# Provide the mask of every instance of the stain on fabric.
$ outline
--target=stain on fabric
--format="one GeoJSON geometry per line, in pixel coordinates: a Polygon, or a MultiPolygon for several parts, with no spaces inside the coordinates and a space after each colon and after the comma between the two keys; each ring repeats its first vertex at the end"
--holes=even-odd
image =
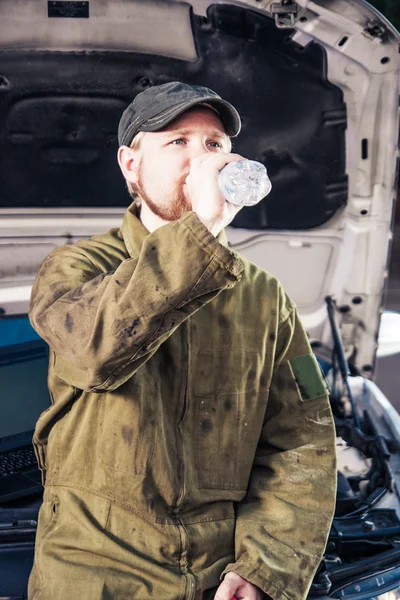
{"type": "Polygon", "coordinates": [[[66,316],[65,322],[65,326],[68,332],[71,333],[73,328],[73,320],[70,314],[68,313],[66,316]]]}
{"type": "Polygon", "coordinates": [[[275,333],[271,332],[268,337],[269,341],[271,342],[275,342],[276,338],[275,333]]]}
{"type": "Polygon", "coordinates": [[[312,540],[314,542],[312,543],[320,544],[324,544],[325,546],[325,538],[322,536],[318,536],[312,540]]]}
{"type": "Polygon", "coordinates": [[[200,425],[203,433],[208,433],[212,431],[213,427],[213,426],[210,420],[206,419],[205,419],[200,422],[200,425]]]}
{"type": "Polygon", "coordinates": [[[83,295],[83,291],[81,287],[80,287],[75,290],[74,291],[71,297],[71,301],[73,302],[77,302],[81,299],[83,295]]]}
{"type": "Polygon", "coordinates": [[[279,427],[279,432],[281,437],[284,438],[289,438],[294,435],[297,431],[296,423],[292,425],[282,426],[279,427]]]}
{"type": "MultiPolygon", "coordinates": [[[[53,302],[55,302],[65,294],[65,290],[61,289],[56,289],[53,294],[52,295],[53,302]]],[[[58,283],[54,285],[49,287],[56,287],[56,288],[60,285],[58,283]]]]}
{"type": "Polygon", "coordinates": [[[159,287],[157,284],[155,287],[155,291],[159,291],[159,287]]]}
{"type": "Polygon", "coordinates": [[[303,570],[307,569],[307,568],[309,565],[309,560],[305,557],[303,557],[300,563],[300,569],[303,570]]]}
{"type": "Polygon", "coordinates": [[[231,327],[230,326],[230,322],[228,318],[224,315],[219,315],[218,318],[218,324],[222,329],[231,327]]]}
{"type": "Polygon", "coordinates": [[[224,408],[226,411],[230,411],[232,408],[232,401],[230,399],[226,399],[224,402],[224,408]]]}
{"type": "Polygon", "coordinates": [[[256,379],[256,375],[255,371],[250,371],[248,376],[249,382],[250,383],[254,383],[255,379],[256,379]]]}
{"type": "Polygon", "coordinates": [[[129,445],[133,444],[132,443],[133,437],[133,429],[125,425],[123,425],[121,429],[123,438],[125,442],[129,445]]]}
{"type": "Polygon", "coordinates": [[[133,324],[129,327],[126,327],[124,330],[128,337],[131,337],[136,334],[136,332],[135,328],[139,325],[140,321],[140,318],[138,317],[131,323],[133,324]]]}

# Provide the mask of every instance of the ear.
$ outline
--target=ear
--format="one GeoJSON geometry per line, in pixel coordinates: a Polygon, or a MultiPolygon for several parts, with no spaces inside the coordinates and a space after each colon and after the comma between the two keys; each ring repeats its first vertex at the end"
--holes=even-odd
{"type": "Polygon", "coordinates": [[[119,147],[117,155],[118,162],[123,175],[126,180],[132,183],[137,183],[139,174],[139,155],[138,151],[124,145],[119,147]]]}

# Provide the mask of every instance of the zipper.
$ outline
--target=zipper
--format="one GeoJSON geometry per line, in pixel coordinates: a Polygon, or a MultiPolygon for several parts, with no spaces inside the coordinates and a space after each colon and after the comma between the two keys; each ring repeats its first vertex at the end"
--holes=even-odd
{"type": "Polygon", "coordinates": [[[189,590],[188,597],[187,595],[187,600],[194,600],[195,596],[195,578],[192,574],[188,572],[186,575],[187,580],[188,580],[189,590]]]}
{"type": "Polygon", "coordinates": [[[188,532],[185,526],[179,517],[176,517],[176,524],[178,528],[180,538],[180,542],[181,550],[179,560],[179,567],[180,571],[184,576],[187,582],[187,591],[185,595],[185,600],[194,600],[196,588],[195,583],[195,578],[193,574],[188,571],[188,561],[189,541],[189,537],[188,532]]]}
{"type": "Polygon", "coordinates": [[[179,568],[187,583],[187,591],[185,596],[185,600],[194,600],[196,588],[194,575],[188,571],[188,562],[187,557],[189,549],[189,536],[186,528],[178,515],[186,493],[185,471],[183,445],[183,439],[181,430],[181,426],[185,419],[188,410],[187,403],[187,397],[189,374],[189,326],[186,322],[186,350],[187,354],[185,379],[183,389],[183,396],[182,411],[177,426],[177,430],[179,438],[180,478],[181,484],[180,491],[175,504],[172,508],[172,513],[179,533],[180,543],[179,568]]]}

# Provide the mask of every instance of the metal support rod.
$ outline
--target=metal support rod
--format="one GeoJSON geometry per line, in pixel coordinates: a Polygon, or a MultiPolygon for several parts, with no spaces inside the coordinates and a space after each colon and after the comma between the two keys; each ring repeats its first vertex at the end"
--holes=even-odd
{"type": "Polygon", "coordinates": [[[350,374],[348,363],[344,353],[343,346],[337,326],[335,318],[335,307],[333,299],[331,296],[327,296],[326,299],[328,315],[331,328],[334,346],[337,356],[342,379],[346,387],[353,414],[354,423],[357,428],[360,429],[360,421],[357,413],[353,396],[350,387],[348,377],[350,374]]]}

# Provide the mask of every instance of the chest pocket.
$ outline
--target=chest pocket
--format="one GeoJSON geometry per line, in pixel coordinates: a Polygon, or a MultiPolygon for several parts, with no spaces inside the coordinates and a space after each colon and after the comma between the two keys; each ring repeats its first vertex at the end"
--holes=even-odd
{"type": "Polygon", "coordinates": [[[218,354],[212,352],[199,355],[196,370],[197,376],[194,402],[195,410],[196,461],[198,484],[200,489],[246,490],[262,426],[268,398],[268,390],[264,387],[266,383],[260,370],[261,364],[255,352],[218,354]]]}

